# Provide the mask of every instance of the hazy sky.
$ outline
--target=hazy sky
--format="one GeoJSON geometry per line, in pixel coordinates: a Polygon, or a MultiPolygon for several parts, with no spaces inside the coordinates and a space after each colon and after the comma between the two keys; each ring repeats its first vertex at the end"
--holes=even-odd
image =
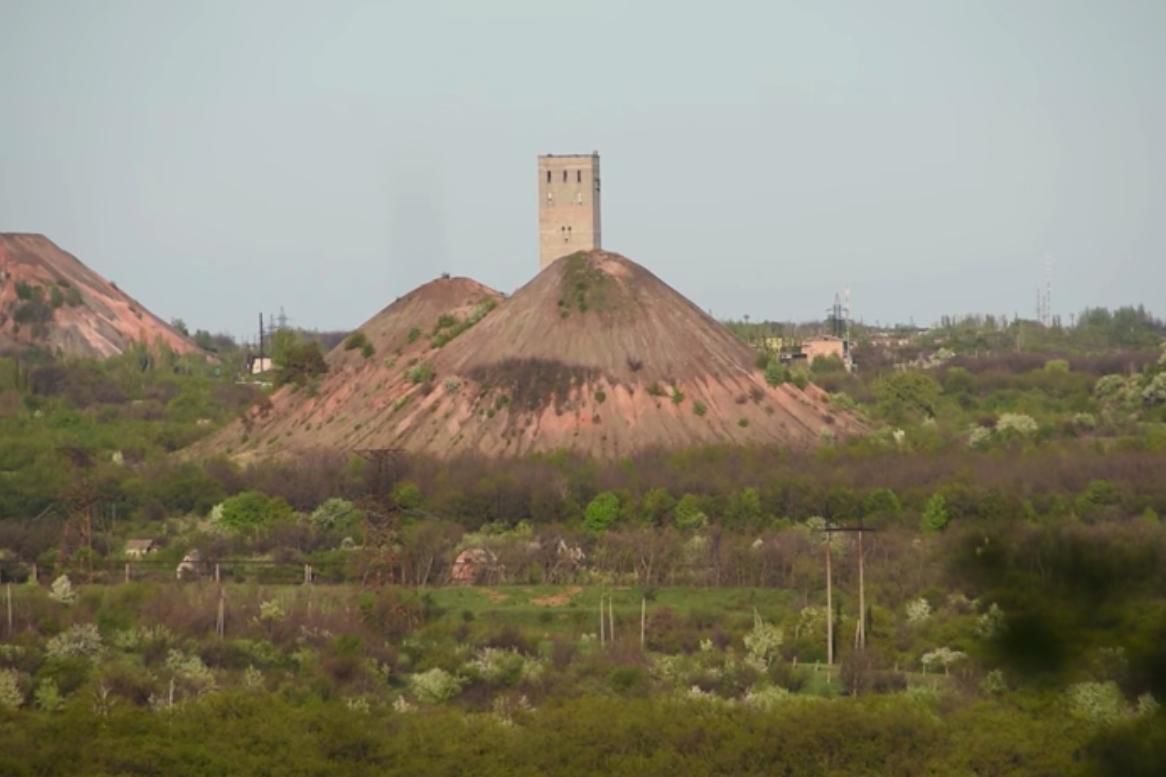
{"type": "Polygon", "coordinates": [[[1089,304],[1143,303],[1166,315],[1166,2],[1109,0],[738,3],[504,1],[0,0],[0,231],[41,231],[167,318],[182,317],[192,326],[250,335],[257,312],[284,309],[295,325],[352,328],[399,295],[444,271],[466,274],[509,293],[537,269],[536,155],[599,150],[602,155],[604,246],[638,260],[716,316],[798,319],[820,316],[838,288],[852,289],[854,314],[869,321],[917,320],[970,311],[1031,315],[1047,260],[1053,260],[1053,311],[1067,315],[1089,304]]]}

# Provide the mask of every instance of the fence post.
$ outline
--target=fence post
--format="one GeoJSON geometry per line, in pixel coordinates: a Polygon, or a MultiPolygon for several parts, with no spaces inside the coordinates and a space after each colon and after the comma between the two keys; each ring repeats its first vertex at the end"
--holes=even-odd
{"type": "Polygon", "coordinates": [[[600,644],[602,648],[606,644],[605,635],[605,630],[604,603],[605,597],[601,595],[599,603],[599,622],[600,628],[599,632],[600,644]]]}
{"type": "Polygon", "coordinates": [[[640,642],[641,650],[645,649],[646,633],[646,597],[642,597],[641,606],[641,623],[640,642]]]}
{"type": "Polygon", "coordinates": [[[131,565],[128,561],[125,565],[124,574],[124,582],[128,584],[131,580],[131,565]]]}
{"type": "Polygon", "coordinates": [[[214,563],[214,580],[216,584],[221,583],[220,570],[220,566],[218,562],[214,563]]]}
{"type": "Polygon", "coordinates": [[[304,572],[303,583],[306,585],[310,585],[312,581],[312,572],[310,564],[304,564],[304,572]]]}
{"type": "Polygon", "coordinates": [[[13,632],[12,588],[10,581],[6,586],[7,619],[7,633],[10,638],[13,632]]]}
{"type": "Polygon", "coordinates": [[[224,589],[220,584],[219,589],[219,595],[216,625],[216,633],[219,639],[223,639],[225,631],[225,594],[224,589]]]}
{"type": "Polygon", "coordinates": [[[609,626],[608,630],[609,642],[614,646],[615,642],[614,633],[614,614],[613,597],[609,596],[608,599],[608,608],[609,626]]]}

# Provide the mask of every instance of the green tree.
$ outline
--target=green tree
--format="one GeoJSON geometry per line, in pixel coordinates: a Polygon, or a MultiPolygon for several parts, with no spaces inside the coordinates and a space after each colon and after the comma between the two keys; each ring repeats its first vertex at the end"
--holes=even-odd
{"type": "Polygon", "coordinates": [[[665,488],[654,488],[646,492],[640,501],[640,516],[646,522],[658,525],[663,524],[667,519],[668,515],[677,502],[665,488]]]}
{"type": "Polygon", "coordinates": [[[423,499],[422,493],[420,489],[415,483],[408,481],[402,481],[394,486],[391,497],[398,506],[404,509],[415,509],[421,506],[423,499]]]}
{"type": "Polygon", "coordinates": [[[269,496],[259,491],[251,490],[234,495],[225,500],[214,509],[214,516],[219,524],[231,531],[239,533],[250,533],[264,528],[279,520],[290,516],[292,510],[283,499],[269,496]]]}
{"type": "Polygon", "coordinates": [[[620,503],[619,498],[614,492],[604,491],[593,498],[584,511],[584,527],[590,531],[601,532],[609,528],[618,518],[620,511],[620,503]]]}
{"type": "Polygon", "coordinates": [[[888,420],[894,423],[901,423],[921,417],[927,418],[935,416],[940,393],[940,386],[932,377],[920,372],[913,371],[896,373],[878,381],[872,389],[882,415],[888,420]]]}
{"type": "Polygon", "coordinates": [[[731,496],[726,514],[729,523],[736,526],[750,527],[758,524],[763,514],[759,490],[753,487],[744,487],[731,496]]]}
{"type": "Polygon", "coordinates": [[[305,339],[288,330],[280,330],[274,334],[272,344],[272,357],[275,368],[275,382],[278,387],[292,382],[302,386],[312,377],[326,373],[327,367],[320,345],[317,341],[305,339]]]}
{"type": "Polygon", "coordinates": [[[708,523],[708,518],[702,507],[701,500],[698,496],[689,493],[684,495],[677,504],[674,513],[674,521],[677,527],[683,530],[690,530],[704,528],[708,523]]]}
{"type": "Polygon", "coordinates": [[[937,532],[943,530],[949,522],[949,516],[944,496],[937,492],[930,497],[925,506],[921,524],[923,531],[937,532]]]}
{"type": "Polygon", "coordinates": [[[863,507],[866,515],[894,517],[900,514],[902,510],[901,503],[894,491],[888,488],[876,488],[869,493],[864,501],[863,507]]]}

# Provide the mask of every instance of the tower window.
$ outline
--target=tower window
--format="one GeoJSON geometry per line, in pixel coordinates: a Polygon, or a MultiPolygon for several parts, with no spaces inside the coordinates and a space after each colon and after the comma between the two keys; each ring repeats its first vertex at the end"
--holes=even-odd
{"type": "Polygon", "coordinates": [[[568,172],[567,170],[563,170],[562,175],[562,179],[564,183],[566,183],[568,179],[568,172]]]}
{"type": "Polygon", "coordinates": [[[580,169],[578,172],[577,170],[577,183],[581,183],[582,180],[581,171],[580,169]]]}
{"type": "Polygon", "coordinates": [[[547,170],[546,175],[546,181],[549,185],[552,181],[552,175],[550,170],[547,170]]]}

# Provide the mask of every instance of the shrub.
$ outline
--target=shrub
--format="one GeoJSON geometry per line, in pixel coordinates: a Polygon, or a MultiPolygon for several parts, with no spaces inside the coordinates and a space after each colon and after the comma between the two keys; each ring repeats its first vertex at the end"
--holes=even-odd
{"type": "Polygon", "coordinates": [[[410,367],[406,372],[406,376],[412,383],[417,384],[423,383],[432,379],[434,373],[431,365],[427,361],[410,367]]]}
{"type": "Polygon", "coordinates": [[[775,387],[789,381],[789,372],[779,361],[769,361],[765,368],[765,378],[768,385],[775,387]]]}
{"type": "Polygon", "coordinates": [[[604,403],[606,399],[606,393],[601,389],[597,389],[594,395],[596,402],[600,404],[604,403]]]}
{"type": "Polygon", "coordinates": [[[356,330],[347,337],[344,343],[345,350],[353,350],[362,349],[369,345],[368,337],[360,330],[356,330]]]}
{"type": "Polygon", "coordinates": [[[14,670],[0,667],[0,710],[4,709],[13,710],[18,708],[24,703],[24,694],[21,688],[20,675],[14,670]]]}
{"type": "Polygon", "coordinates": [[[921,524],[924,531],[937,532],[945,528],[949,521],[949,517],[946,506],[946,502],[942,494],[937,492],[930,497],[925,506],[921,524]]]}
{"type": "Polygon", "coordinates": [[[218,523],[228,530],[239,533],[247,533],[262,529],[279,520],[290,516],[292,510],[282,498],[268,496],[260,491],[251,490],[240,493],[225,500],[216,507],[215,514],[218,523]]]}
{"type": "Polygon", "coordinates": [[[651,396],[656,397],[662,397],[666,395],[664,389],[657,382],[653,382],[647,389],[647,393],[651,396]]]}
{"type": "Polygon", "coordinates": [[[1067,694],[1070,711],[1073,716],[1093,724],[1102,726],[1114,724],[1120,721],[1125,715],[1125,702],[1120,689],[1115,682],[1085,682],[1074,684],[1068,688],[1067,694]]]}
{"type": "Polygon", "coordinates": [[[50,639],[46,645],[46,653],[53,658],[83,657],[88,658],[95,656],[102,651],[102,642],[100,634],[95,624],[74,624],[73,626],[50,639]]]}
{"type": "Polygon", "coordinates": [[[693,407],[693,413],[700,417],[706,416],[707,408],[704,402],[698,400],[694,402],[693,407]]]}
{"type": "Polygon", "coordinates": [[[1143,403],[1149,406],[1153,406],[1166,404],[1166,372],[1157,374],[1144,389],[1141,395],[1143,403]]]}
{"type": "Polygon", "coordinates": [[[463,679],[440,668],[434,668],[424,672],[412,675],[408,679],[409,689],[417,700],[429,704],[438,704],[450,700],[460,692],[464,683],[463,679]]]}
{"type": "Polygon", "coordinates": [[[310,520],[317,528],[328,531],[336,530],[343,532],[349,531],[359,525],[364,519],[363,513],[350,501],[340,498],[333,497],[320,504],[311,514],[310,520]]]}
{"type": "Polygon", "coordinates": [[[748,427],[749,423],[748,419],[744,418],[740,418],[737,423],[739,427],[744,428],[748,427]]]}
{"type": "Polygon", "coordinates": [[[63,700],[57,685],[55,681],[50,678],[46,678],[39,683],[34,694],[36,706],[42,711],[50,714],[59,711],[63,705],[63,700]]]}
{"type": "Polygon", "coordinates": [[[673,404],[678,405],[684,401],[685,396],[678,388],[673,388],[671,396],[671,400],[673,404]]]}
{"type": "Polygon", "coordinates": [[[423,498],[421,490],[415,483],[408,481],[402,481],[394,486],[391,495],[393,502],[400,507],[404,509],[416,509],[422,504],[423,498]]]}
{"type": "Polygon", "coordinates": [[[275,365],[275,385],[282,386],[290,383],[303,386],[310,378],[327,373],[327,367],[319,341],[300,338],[290,331],[278,331],[273,338],[273,361],[275,365]]]}
{"type": "Polygon", "coordinates": [[[417,327],[413,327],[408,331],[407,338],[408,343],[412,344],[419,338],[421,334],[421,330],[417,327]]]}

